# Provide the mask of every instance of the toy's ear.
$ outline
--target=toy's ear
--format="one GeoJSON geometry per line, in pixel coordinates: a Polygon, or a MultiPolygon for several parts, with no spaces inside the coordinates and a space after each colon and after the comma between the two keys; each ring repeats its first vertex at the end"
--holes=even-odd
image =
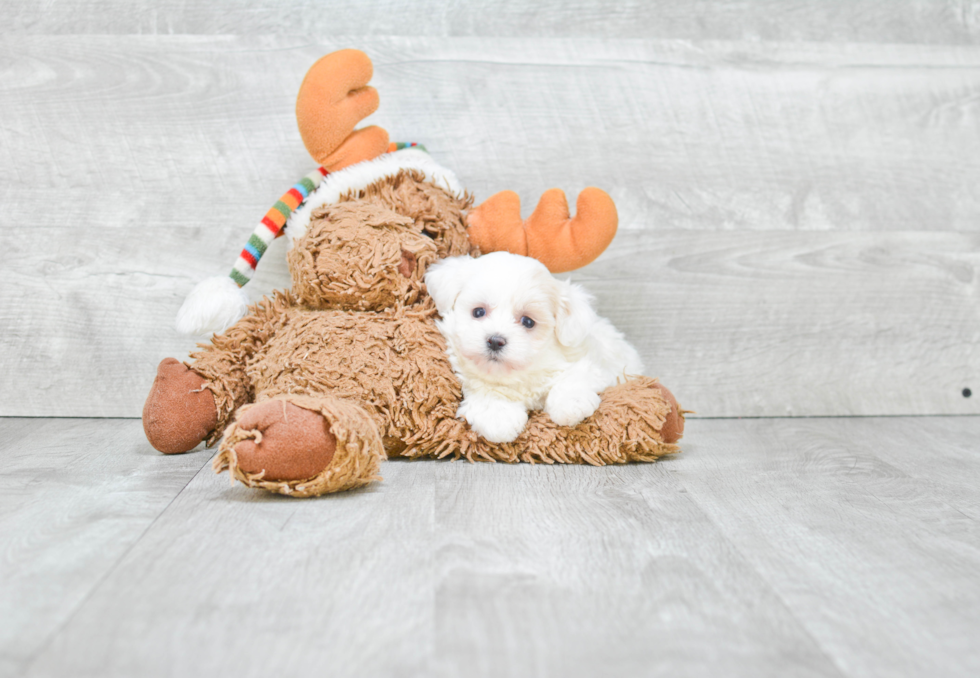
{"type": "Polygon", "coordinates": [[[448,258],[436,263],[427,270],[424,279],[429,294],[435,302],[437,309],[442,316],[446,317],[453,307],[457,298],[470,274],[474,259],[468,255],[457,257],[448,258]]]}
{"type": "Polygon", "coordinates": [[[345,49],[324,56],[309,69],[301,85],[296,104],[297,121],[302,139],[311,156],[329,171],[336,171],[352,164],[377,157],[388,151],[389,143],[388,133],[380,127],[373,126],[354,131],[355,125],[379,108],[378,91],[367,85],[373,74],[373,66],[368,56],[359,50],[345,49]]]}
{"type": "Polygon", "coordinates": [[[558,298],[556,318],[556,337],[563,346],[574,347],[581,345],[589,335],[590,330],[597,320],[596,314],[592,306],[590,295],[581,286],[573,284],[567,281],[556,281],[558,288],[558,298]]]}

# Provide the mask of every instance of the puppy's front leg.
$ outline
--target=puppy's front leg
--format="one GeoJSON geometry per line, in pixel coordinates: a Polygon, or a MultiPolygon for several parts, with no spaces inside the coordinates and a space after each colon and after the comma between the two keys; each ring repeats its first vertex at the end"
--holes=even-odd
{"type": "Polygon", "coordinates": [[[487,440],[494,443],[505,443],[514,441],[525,428],[528,418],[527,411],[523,403],[510,401],[484,396],[466,396],[457,410],[457,418],[465,419],[474,431],[487,440]]]}
{"type": "Polygon", "coordinates": [[[545,404],[545,411],[555,423],[565,426],[572,426],[576,425],[594,413],[601,401],[596,388],[596,380],[588,369],[574,368],[557,380],[549,392],[545,404]]]}

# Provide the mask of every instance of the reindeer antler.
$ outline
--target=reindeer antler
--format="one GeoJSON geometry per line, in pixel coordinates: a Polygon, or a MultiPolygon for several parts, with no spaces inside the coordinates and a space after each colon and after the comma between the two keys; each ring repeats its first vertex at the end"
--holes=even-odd
{"type": "Polygon", "coordinates": [[[297,97],[296,115],[301,137],[311,156],[329,171],[333,172],[361,161],[377,157],[388,151],[389,141],[388,133],[376,125],[354,131],[355,125],[379,108],[378,91],[367,85],[373,74],[373,66],[368,56],[359,50],[345,49],[324,56],[311,67],[304,78],[297,97]]]}
{"type": "Polygon", "coordinates": [[[469,239],[483,252],[505,251],[535,258],[544,263],[552,273],[566,272],[585,266],[599,256],[613,239],[618,225],[618,217],[615,205],[609,195],[600,189],[589,186],[579,194],[576,204],[576,217],[570,217],[565,194],[561,189],[553,188],[544,193],[534,211],[526,221],[520,218],[520,199],[513,191],[503,191],[492,196],[467,214],[469,239]]]}
{"type": "MultiPolygon", "coordinates": [[[[502,250],[537,258],[553,272],[564,272],[585,266],[601,254],[610,243],[617,229],[618,217],[614,203],[604,191],[591,187],[583,190],[577,198],[576,217],[570,217],[565,194],[559,189],[550,189],[543,194],[536,209],[526,221],[521,219],[519,197],[512,190],[498,193],[470,212],[468,218],[470,240],[485,253],[502,250]]],[[[311,156],[330,172],[382,155],[389,150],[388,133],[377,125],[355,130],[355,125],[379,108],[378,92],[368,84],[373,74],[373,66],[368,56],[359,50],[345,49],[324,56],[309,69],[301,85],[296,104],[296,116],[302,139],[311,156]]]]}

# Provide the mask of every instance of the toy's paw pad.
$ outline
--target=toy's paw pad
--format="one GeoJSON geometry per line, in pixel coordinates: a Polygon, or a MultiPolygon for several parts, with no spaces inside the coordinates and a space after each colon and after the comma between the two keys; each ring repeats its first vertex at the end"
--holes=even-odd
{"type": "Polygon", "coordinates": [[[494,443],[505,443],[514,441],[523,431],[528,420],[527,412],[523,404],[506,401],[484,400],[473,401],[464,399],[457,411],[457,417],[465,419],[476,433],[488,441],[494,443]]]}
{"type": "Polygon", "coordinates": [[[243,411],[237,421],[238,430],[257,431],[256,438],[239,441],[234,448],[239,469],[250,474],[263,474],[263,480],[278,481],[304,480],[316,476],[330,464],[336,450],[336,438],[330,433],[329,424],[320,413],[307,410],[281,399],[275,399],[257,404],[243,411]]]}
{"type": "Polygon", "coordinates": [[[205,379],[174,358],[165,358],[158,367],[158,372],[144,406],[142,420],[147,439],[154,448],[166,454],[182,453],[192,450],[212,432],[217,424],[217,411],[213,394],[204,387],[205,379]]]}
{"type": "Polygon", "coordinates": [[[600,397],[597,393],[587,390],[575,390],[553,389],[549,394],[546,401],[545,411],[555,423],[564,426],[574,426],[593,414],[600,404],[600,397]]]}

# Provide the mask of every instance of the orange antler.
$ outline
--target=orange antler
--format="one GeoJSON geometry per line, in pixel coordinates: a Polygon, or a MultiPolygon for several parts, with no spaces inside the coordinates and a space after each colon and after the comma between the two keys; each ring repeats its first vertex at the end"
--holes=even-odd
{"type": "Polygon", "coordinates": [[[495,194],[468,214],[468,233],[471,241],[484,253],[495,251],[506,251],[535,258],[543,263],[554,273],[570,271],[589,264],[602,253],[613,239],[618,225],[618,216],[614,203],[608,194],[598,188],[588,187],[579,194],[576,205],[576,217],[570,217],[565,194],[561,189],[550,189],[543,194],[535,210],[525,222],[520,218],[520,200],[515,192],[506,191],[495,194]]]}
{"type": "Polygon", "coordinates": [[[345,49],[324,56],[311,67],[304,78],[297,97],[296,110],[297,121],[302,139],[311,156],[329,171],[335,171],[364,160],[375,158],[386,152],[389,144],[388,133],[377,125],[354,131],[355,125],[379,108],[378,92],[367,84],[373,75],[373,66],[368,56],[359,50],[345,49]]]}

